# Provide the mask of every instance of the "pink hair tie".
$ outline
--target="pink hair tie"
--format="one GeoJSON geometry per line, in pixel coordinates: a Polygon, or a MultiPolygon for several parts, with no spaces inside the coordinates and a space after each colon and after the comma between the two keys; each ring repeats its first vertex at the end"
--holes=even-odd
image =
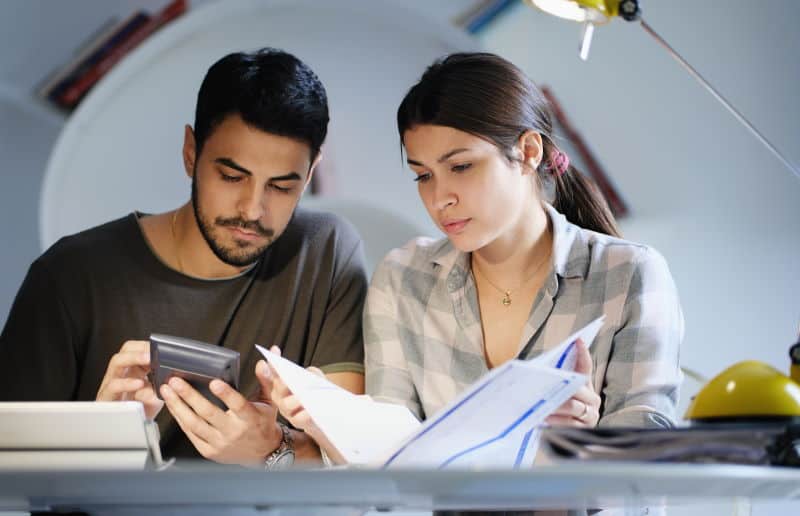
{"type": "Polygon", "coordinates": [[[551,165],[550,168],[551,172],[559,177],[566,173],[569,167],[570,163],[569,157],[565,153],[558,150],[554,150],[551,156],[550,161],[551,165]]]}

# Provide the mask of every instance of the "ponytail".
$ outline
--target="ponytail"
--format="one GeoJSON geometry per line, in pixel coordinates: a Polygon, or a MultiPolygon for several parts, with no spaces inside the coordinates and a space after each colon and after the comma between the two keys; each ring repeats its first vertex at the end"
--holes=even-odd
{"type": "Polygon", "coordinates": [[[554,208],[565,216],[567,220],[583,228],[616,237],[621,237],[621,233],[606,200],[594,181],[580,173],[574,166],[570,165],[570,161],[566,154],[559,150],[548,137],[544,142],[544,158],[538,170],[540,180],[552,177],[552,204],[554,208]]]}
{"type": "Polygon", "coordinates": [[[554,192],[553,207],[565,216],[567,220],[583,228],[616,237],[621,237],[621,233],[606,200],[594,182],[582,174],[575,167],[570,166],[563,175],[553,175],[554,185],[554,192]]]}

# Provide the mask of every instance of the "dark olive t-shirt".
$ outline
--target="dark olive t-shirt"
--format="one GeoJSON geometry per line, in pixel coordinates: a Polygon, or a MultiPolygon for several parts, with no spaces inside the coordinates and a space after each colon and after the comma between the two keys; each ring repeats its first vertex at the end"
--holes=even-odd
{"type": "MultiPolygon", "coordinates": [[[[362,244],[353,227],[333,215],[298,209],[286,230],[267,250],[254,267],[236,278],[211,280],[189,277],[168,267],[151,251],[134,214],[60,240],[33,263],[16,297],[0,339],[0,400],[19,401],[94,400],[110,359],[126,340],[147,340],[152,332],[191,338],[233,349],[241,353],[240,391],[247,397],[259,392],[253,369],[260,356],[253,345],[280,346],[285,357],[304,366],[314,365],[326,372],[363,371],[361,316],[367,285],[362,244]]],[[[158,416],[164,456],[197,457],[198,453],[168,413],[164,409],[158,416]]]]}

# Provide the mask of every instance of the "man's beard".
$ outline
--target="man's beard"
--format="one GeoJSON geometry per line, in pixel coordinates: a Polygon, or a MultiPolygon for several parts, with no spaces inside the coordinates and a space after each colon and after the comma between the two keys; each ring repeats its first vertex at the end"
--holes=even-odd
{"type": "Polygon", "coordinates": [[[212,222],[203,215],[199,206],[196,179],[197,175],[196,170],[192,180],[192,205],[196,221],[202,235],[216,257],[228,265],[242,267],[255,263],[266,250],[269,245],[273,242],[274,230],[263,227],[259,221],[246,221],[239,217],[227,218],[218,217],[212,222]],[[261,236],[267,237],[267,241],[259,248],[247,251],[247,243],[239,243],[237,247],[231,248],[225,247],[215,239],[214,232],[218,230],[218,226],[236,227],[254,232],[261,236]]]}

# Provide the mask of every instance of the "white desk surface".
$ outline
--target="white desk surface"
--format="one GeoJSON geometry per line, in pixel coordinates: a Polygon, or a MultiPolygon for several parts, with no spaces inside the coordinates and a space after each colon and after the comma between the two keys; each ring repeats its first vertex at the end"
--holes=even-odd
{"type": "Polygon", "coordinates": [[[449,509],[631,507],[658,504],[736,498],[754,500],[800,500],[800,469],[743,466],[601,463],[571,463],[544,467],[528,471],[479,472],[455,471],[296,470],[284,472],[267,472],[207,465],[168,469],[164,471],[40,472],[0,471],[0,511],[80,508],[88,512],[128,514],[160,512],[164,507],[183,508],[187,513],[208,511],[211,506],[220,513],[239,514],[278,509],[306,513],[342,513],[343,508],[416,510],[449,509]]]}

